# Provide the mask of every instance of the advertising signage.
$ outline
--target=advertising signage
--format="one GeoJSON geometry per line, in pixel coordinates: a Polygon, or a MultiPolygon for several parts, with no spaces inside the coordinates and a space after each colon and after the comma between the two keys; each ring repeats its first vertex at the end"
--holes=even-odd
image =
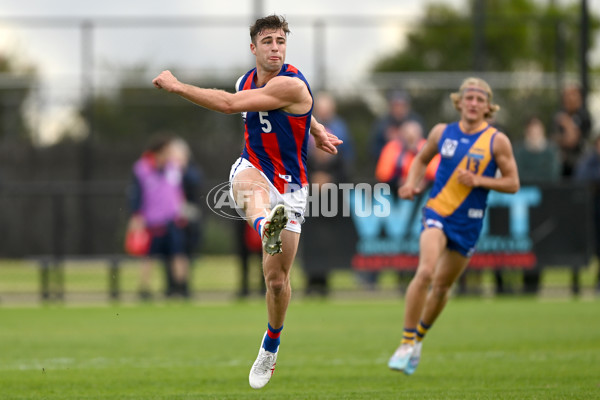
{"type": "MultiPolygon", "coordinates": [[[[507,194],[491,191],[488,198],[488,208],[484,218],[482,232],[474,254],[469,264],[469,268],[532,268],[538,265],[584,265],[588,263],[593,251],[593,216],[591,192],[585,185],[562,184],[558,185],[524,185],[516,194],[507,194]]],[[[421,229],[421,210],[428,196],[424,193],[413,201],[403,200],[391,195],[385,186],[369,188],[357,186],[339,193],[339,200],[332,202],[329,194],[328,212],[315,216],[315,210],[323,210],[322,204],[316,207],[319,197],[311,196],[308,209],[314,211],[303,227],[303,255],[305,268],[318,270],[350,267],[357,270],[404,269],[415,269],[418,262],[419,240],[421,229]]]]}

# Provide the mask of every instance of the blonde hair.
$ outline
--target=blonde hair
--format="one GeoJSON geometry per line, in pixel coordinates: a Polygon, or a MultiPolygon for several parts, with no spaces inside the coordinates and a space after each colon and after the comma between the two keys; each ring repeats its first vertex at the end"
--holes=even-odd
{"type": "Polygon", "coordinates": [[[190,160],[191,156],[191,151],[189,146],[187,142],[183,139],[179,137],[174,137],[170,143],[171,154],[175,161],[183,166],[187,165],[190,160]]]}
{"type": "Polygon", "coordinates": [[[487,95],[489,108],[489,111],[484,114],[484,118],[488,119],[493,117],[495,112],[500,111],[500,106],[493,103],[493,93],[491,88],[487,82],[482,79],[475,77],[469,77],[464,80],[461,85],[458,91],[451,94],[450,97],[453,103],[456,110],[460,111],[459,103],[466,89],[474,86],[478,88],[483,90],[487,95]]]}

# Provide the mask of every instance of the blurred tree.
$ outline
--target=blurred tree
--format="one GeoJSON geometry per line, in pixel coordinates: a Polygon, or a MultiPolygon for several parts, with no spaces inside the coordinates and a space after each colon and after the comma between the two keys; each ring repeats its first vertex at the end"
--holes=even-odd
{"type": "MultiPolygon", "coordinates": [[[[400,50],[382,58],[374,64],[373,74],[381,73],[415,71],[428,72],[453,71],[524,71],[557,73],[556,83],[562,82],[564,72],[577,73],[579,64],[580,28],[580,2],[561,3],[551,0],[545,2],[533,0],[470,0],[469,7],[459,9],[442,2],[429,4],[422,19],[406,37],[406,45],[400,50]],[[482,32],[481,38],[475,36],[482,32]]],[[[522,87],[495,87],[496,100],[503,108],[496,122],[509,136],[520,135],[524,122],[532,115],[539,115],[547,126],[551,126],[551,118],[559,103],[557,88],[549,84],[545,89],[522,87]]],[[[413,107],[423,115],[429,128],[441,118],[454,118],[454,111],[447,100],[447,89],[413,92],[413,107]]],[[[600,27],[598,16],[591,16],[591,40],[600,27]]]]}
{"type": "Polygon", "coordinates": [[[13,56],[5,54],[0,54],[0,136],[5,143],[8,139],[23,138],[31,138],[31,132],[25,120],[24,105],[35,83],[36,75],[34,67],[26,64],[20,65],[13,56]]]}
{"type": "MultiPolygon", "coordinates": [[[[427,6],[424,18],[407,37],[407,45],[398,52],[385,57],[378,61],[374,68],[374,72],[413,71],[464,71],[473,69],[476,22],[480,18],[485,19],[482,24],[484,28],[483,45],[485,53],[483,69],[493,71],[532,70],[549,72],[556,71],[559,63],[564,63],[565,70],[574,70],[578,62],[579,30],[579,5],[576,1],[562,7],[552,0],[546,3],[532,0],[486,0],[483,4],[483,15],[477,13],[478,0],[470,0],[470,6],[464,10],[457,9],[446,3],[432,3],[427,6]]],[[[600,25],[597,17],[592,19],[590,38],[593,38],[600,25]]]]}
{"type": "MultiPolygon", "coordinates": [[[[128,153],[125,157],[137,156],[145,146],[148,138],[158,131],[168,131],[187,140],[191,147],[193,155],[200,160],[207,160],[201,164],[209,176],[225,177],[235,157],[242,151],[243,141],[243,124],[240,115],[228,115],[211,112],[175,96],[166,96],[154,87],[149,78],[146,85],[126,79],[116,83],[114,90],[98,93],[93,99],[90,115],[94,146],[98,149],[105,147],[114,148],[113,152],[124,151],[128,153]]],[[[132,75],[130,70],[126,76],[147,76],[142,66],[132,75]]],[[[236,78],[232,78],[232,86],[222,89],[232,91],[236,78]]],[[[95,168],[94,175],[103,174],[95,168]]],[[[96,162],[102,163],[103,159],[96,162]]]]}

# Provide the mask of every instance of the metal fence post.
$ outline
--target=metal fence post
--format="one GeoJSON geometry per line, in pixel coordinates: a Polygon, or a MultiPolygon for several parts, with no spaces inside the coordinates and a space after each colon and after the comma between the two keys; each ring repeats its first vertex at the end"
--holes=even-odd
{"type": "Polygon", "coordinates": [[[118,299],[120,295],[119,284],[120,279],[119,273],[120,275],[120,263],[118,258],[115,257],[110,260],[109,271],[109,290],[110,298],[114,300],[118,299]]]}

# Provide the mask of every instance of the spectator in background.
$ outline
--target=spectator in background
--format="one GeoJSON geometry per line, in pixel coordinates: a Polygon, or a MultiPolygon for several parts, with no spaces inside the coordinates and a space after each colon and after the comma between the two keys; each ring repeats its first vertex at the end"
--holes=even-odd
{"type": "MultiPolygon", "coordinates": [[[[576,167],[574,176],[575,180],[582,182],[587,182],[592,185],[594,197],[594,213],[595,245],[596,257],[600,263],[600,127],[594,133],[592,139],[592,147],[582,158],[576,167]]],[[[599,266],[596,287],[596,293],[600,295],[600,268],[599,266]]]]}
{"type": "MultiPolygon", "coordinates": [[[[384,146],[378,159],[375,175],[378,181],[390,184],[392,193],[396,194],[399,187],[404,183],[413,160],[426,142],[423,133],[422,125],[414,120],[410,120],[403,123],[397,131],[396,129],[387,144],[384,146]]],[[[436,170],[439,163],[439,156],[436,156],[432,162],[428,165],[424,180],[421,183],[421,191],[434,179],[436,170]]]]}
{"type": "Polygon", "coordinates": [[[576,164],[583,153],[586,143],[589,138],[592,123],[590,115],[584,104],[582,91],[580,86],[575,84],[569,84],[563,90],[561,96],[561,108],[556,114],[554,118],[555,126],[556,130],[555,135],[555,139],[559,147],[561,155],[562,169],[561,173],[563,177],[572,177],[576,164]]]}
{"type": "MultiPolygon", "coordinates": [[[[387,183],[390,185],[392,197],[397,198],[398,190],[406,180],[411,165],[415,157],[426,143],[426,139],[423,136],[423,130],[421,124],[414,120],[407,120],[401,124],[400,129],[394,131],[389,140],[383,148],[379,157],[376,168],[375,175],[378,182],[387,183]]],[[[437,154],[427,167],[424,179],[419,183],[420,187],[419,189],[422,193],[434,180],[436,171],[440,161],[440,156],[437,154]]],[[[374,287],[377,279],[377,272],[364,272],[360,274],[364,282],[374,287]]],[[[401,287],[406,286],[413,274],[413,271],[399,271],[399,278],[401,287]]]]}
{"type": "MultiPolygon", "coordinates": [[[[184,244],[185,253],[188,259],[188,264],[191,269],[202,235],[200,200],[200,192],[202,184],[202,172],[200,168],[194,161],[188,144],[183,138],[175,138],[171,144],[171,159],[182,170],[182,185],[185,201],[180,216],[180,220],[185,223],[183,228],[185,233],[184,244]]],[[[188,298],[190,295],[189,282],[189,273],[187,279],[177,284],[174,279],[171,266],[167,266],[166,270],[168,286],[167,292],[167,296],[179,295],[188,298]]]]}
{"type": "MultiPolygon", "coordinates": [[[[328,94],[322,91],[315,99],[314,115],[324,126],[326,130],[344,141],[344,143],[338,146],[338,155],[329,154],[318,149],[313,138],[309,138],[307,161],[307,168],[309,172],[309,196],[313,199],[315,190],[321,191],[322,185],[330,183],[338,184],[347,182],[354,159],[354,153],[345,122],[335,114],[335,100],[328,94]]],[[[304,239],[301,243],[303,250],[303,268],[307,279],[306,290],[306,295],[315,295],[326,296],[329,291],[328,281],[330,268],[319,268],[324,263],[312,262],[311,258],[315,255],[325,253],[332,248],[336,248],[335,240],[339,240],[337,232],[339,226],[334,222],[336,217],[325,217],[317,215],[310,215],[310,224],[306,224],[306,237],[320,237],[317,242],[304,239]]],[[[330,196],[319,196],[320,201],[333,201],[330,196]]],[[[342,209],[341,203],[337,205],[338,211],[342,209]]],[[[338,196],[338,201],[342,201],[342,196],[338,196]]]]}
{"type": "Polygon", "coordinates": [[[333,96],[327,92],[320,92],[316,95],[313,113],[317,119],[325,128],[329,132],[337,136],[343,143],[338,146],[338,157],[342,157],[344,164],[344,173],[351,173],[355,160],[355,154],[354,145],[346,123],[341,117],[337,115],[337,105],[333,96]]]}
{"type": "Polygon", "coordinates": [[[391,93],[388,99],[389,108],[388,113],[376,121],[375,125],[372,132],[371,137],[371,146],[372,155],[376,161],[385,145],[391,138],[398,136],[398,130],[404,121],[413,120],[419,123],[423,129],[424,124],[421,116],[412,110],[410,97],[407,92],[398,90],[391,93]]]}
{"type": "Polygon", "coordinates": [[[309,139],[307,161],[307,167],[309,171],[309,182],[319,185],[327,183],[337,183],[346,182],[348,179],[348,172],[344,160],[340,157],[327,153],[318,150],[312,137],[309,139]]]}
{"type": "MultiPolygon", "coordinates": [[[[531,117],[525,125],[524,132],[523,141],[515,146],[515,158],[518,167],[520,182],[527,184],[536,184],[552,182],[556,182],[560,179],[561,173],[560,156],[556,145],[548,140],[546,134],[546,130],[541,120],[536,117],[531,117]]],[[[525,293],[534,294],[539,290],[541,269],[538,264],[533,269],[523,270],[523,289],[525,293]]],[[[501,293],[505,290],[500,274],[496,274],[497,284],[497,292],[501,293]]]]}
{"type": "Polygon", "coordinates": [[[555,182],[560,179],[561,171],[560,156],[556,145],[547,139],[546,130],[540,119],[536,117],[531,117],[525,125],[524,132],[523,141],[515,146],[515,157],[519,170],[519,174],[521,182],[530,183],[555,182]]]}
{"type": "MultiPolygon", "coordinates": [[[[173,162],[172,155],[173,136],[160,134],[151,139],[150,143],[146,150],[133,166],[133,176],[129,194],[131,216],[128,225],[128,230],[132,231],[147,230],[151,236],[149,255],[159,257],[168,265],[170,265],[174,283],[178,287],[188,280],[188,260],[185,254],[185,235],[184,230],[185,222],[181,218],[183,208],[185,201],[182,184],[182,172],[180,166],[173,162]]],[[[152,263],[150,258],[143,260],[140,278],[140,298],[145,299],[151,298],[150,284],[152,263]]]]}
{"type": "MultiPolygon", "coordinates": [[[[391,140],[398,144],[403,135],[401,131],[402,124],[408,121],[416,121],[421,127],[421,131],[423,131],[423,122],[421,116],[412,110],[411,100],[409,94],[403,90],[394,90],[388,94],[388,109],[387,113],[376,121],[371,133],[371,156],[379,163],[380,157],[383,150],[387,143],[391,140]]],[[[372,289],[375,288],[378,272],[367,272],[365,271],[358,274],[360,283],[372,289]]]]}

